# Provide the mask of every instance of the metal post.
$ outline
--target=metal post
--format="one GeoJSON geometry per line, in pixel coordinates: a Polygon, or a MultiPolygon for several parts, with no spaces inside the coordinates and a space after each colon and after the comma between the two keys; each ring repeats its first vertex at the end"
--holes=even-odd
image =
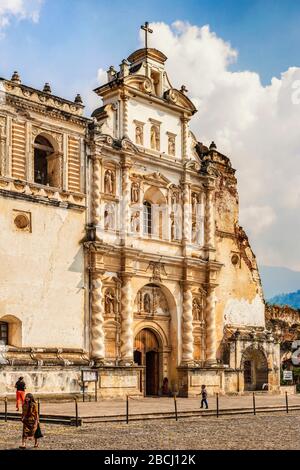
{"type": "Polygon", "coordinates": [[[255,394],[253,391],[253,412],[255,416],[256,414],[256,407],[255,398],[255,394]]]}
{"type": "Polygon", "coordinates": [[[77,398],[74,398],[75,402],[75,417],[76,427],[78,427],[78,405],[77,398]]]}
{"type": "Polygon", "coordinates": [[[97,381],[95,381],[95,402],[97,402],[97,381]]]}
{"type": "Polygon", "coordinates": [[[288,403],[288,395],[286,390],[285,394],[286,404],[286,412],[288,413],[289,412],[288,403]]]}
{"type": "Polygon", "coordinates": [[[85,402],[85,382],[83,382],[83,402],[85,402]]]}
{"type": "Polygon", "coordinates": [[[177,422],[178,420],[177,405],[176,395],[174,393],[174,400],[175,414],[175,418],[177,422]]]}
{"type": "Polygon", "coordinates": [[[129,421],[129,397],[127,394],[126,399],[126,422],[128,425],[129,421]]]}
{"type": "Polygon", "coordinates": [[[6,396],[4,400],[5,406],[5,422],[7,422],[7,398],[6,396]]]}
{"type": "Polygon", "coordinates": [[[219,417],[219,393],[216,393],[216,403],[217,417],[219,417]]]}

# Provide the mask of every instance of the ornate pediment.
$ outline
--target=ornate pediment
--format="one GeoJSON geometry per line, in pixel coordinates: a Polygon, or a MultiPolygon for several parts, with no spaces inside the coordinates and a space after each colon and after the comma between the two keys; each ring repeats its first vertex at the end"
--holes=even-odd
{"type": "Polygon", "coordinates": [[[159,172],[155,172],[147,175],[143,175],[143,180],[148,183],[158,186],[164,187],[168,187],[172,184],[170,180],[160,173],[159,172]]]}
{"type": "Polygon", "coordinates": [[[196,108],[190,99],[182,92],[173,88],[171,88],[164,93],[164,98],[170,103],[181,107],[185,109],[187,109],[193,114],[197,112],[196,108]]]}

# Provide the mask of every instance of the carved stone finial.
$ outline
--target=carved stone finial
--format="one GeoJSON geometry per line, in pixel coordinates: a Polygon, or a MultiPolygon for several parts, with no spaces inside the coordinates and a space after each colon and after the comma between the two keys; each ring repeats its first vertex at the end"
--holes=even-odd
{"type": "Polygon", "coordinates": [[[11,78],[11,81],[19,84],[21,83],[21,80],[18,72],[16,71],[15,70],[11,78]]]}
{"type": "Polygon", "coordinates": [[[182,85],[180,91],[183,93],[188,93],[188,91],[185,85],[182,85]]]}
{"type": "Polygon", "coordinates": [[[51,88],[49,83],[47,83],[49,82],[45,83],[43,90],[44,94],[45,93],[51,94],[52,92],[51,88]]]}
{"type": "Polygon", "coordinates": [[[214,141],[212,141],[209,148],[210,150],[214,150],[218,148],[217,147],[214,141]]]}
{"type": "Polygon", "coordinates": [[[123,59],[121,64],[120,65],[120,71],[122,76],[125,77],[129,75],[129,64],[127,60],[125,59],[123,59]]]}
{"type": "Polygon", "coordinates": [[[107,75],[108,81],[112,81],[115,77],[117,73],[114,67],[115,66],[110,66],[107,72],[107,75]]]}
{"type": "Polygon", "coordinates": [[[83,102],[80,94],[77,94],[74,101],[76,104],[83,104],[83,102]]]}

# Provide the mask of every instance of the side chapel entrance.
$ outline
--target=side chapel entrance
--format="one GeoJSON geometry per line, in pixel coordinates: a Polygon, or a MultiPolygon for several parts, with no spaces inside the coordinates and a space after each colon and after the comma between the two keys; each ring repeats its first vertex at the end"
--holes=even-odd
{"type": "Polygon", "coordinates": [[[134,362],[140,365],[145,366],[144,379],[144,386],[145,394],[148,396],[158,395],[159,387],[159,343],[157,337],[154,332],[149,329],[142,329],[137,335],[135,339],[134,348],[134,362]]]}
{"type": "Polygon", "coordinates": [[[268,367],[267,360],[264,353],[260,349],[256,349],[251,346],[246,349],[243,355],[242,364],[243,364],[244,382],[244,390],[246,391],[263,390],[263,386],[268,383],[268,367]]]}

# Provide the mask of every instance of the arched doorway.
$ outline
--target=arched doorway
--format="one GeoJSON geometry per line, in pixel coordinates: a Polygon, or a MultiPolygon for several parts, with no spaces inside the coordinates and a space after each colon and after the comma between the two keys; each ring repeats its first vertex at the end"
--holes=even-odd
{"type": "Polygon", "coordinates": [[[244,377],[244,390],[246,391],[263,390],[263,385],[268,383],[268,368],[267,359],[263,351],[259,349],[255,349],[251,346],[245,350],[243,355],[242,362],[242,366],[244,377]]]}
{"type": "Polygon", "coordinates": [[[134,348],[134,360],[136,364],[140,365],[145,366],[145,373],[144,377],[145,383],[145,394],[149,396],[158,395],[159,387],[159,342],[157,337],[155,333],[151,330],[146,328],[140,331],[137,335],[135,339],[134,348]]]}

